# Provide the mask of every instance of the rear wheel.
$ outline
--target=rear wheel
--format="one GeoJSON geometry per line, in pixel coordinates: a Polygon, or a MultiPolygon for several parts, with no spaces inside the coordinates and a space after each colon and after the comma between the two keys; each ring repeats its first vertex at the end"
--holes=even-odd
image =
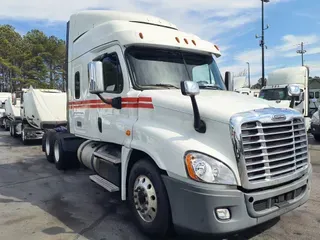
{"type": "Polygon", "coordinates": [[[13,136],[13,128],[14,128],[12,123],[11,125],[10,123],[10,136],[14,137],[13,136]]]}
{"type": "Polygon", "coordinates": [[[159,170],[151,163],[149,159],[143,159],[135,163],[130,172],[128,183],[128,201],[135,220],[135,222],[140,229],[147,234],[165,237],[169,233],[171,226],[171,214],[169,202],[165,186],[162,180],[159,170]]]}
{"type": "Polygon", "coordinates": [[[314,135],[314,137],[316,141],[320,141],[320,135],[314,135]]]}
{"type": "Polygon", "coordinates": [[[21,132],[21,139],[23,144],[26,145],[30,142],[29,141],[26,136],[26,130],[23,128],[21,132]]]}
{"type": "Polygon", "coordinates": [[[66,170],[70,168],[71,168],[70,163],[71,163],[68,159],[66,152],[64,151],[62,146],[62,142],[61,138],[56,138],[54,144],[54,159],[55,165],[58,170],[66,170]]]}
{"type": "Polygon", "coordinates": [[[16,125],[12,125],[13,131],[13,137],[16,137],[14,138],[18,137],[17,130],[16,129],[16,125]]]}
{"type": "Polygon", "coordinates": [[[7,119],[5,119],[5,130],[8,131],[10,130],[10,125],[7,119]]]}
{"type": "Polygon", "coordinates": [[[54,145],[56,138],[56,133],[55,131],[50,129],[46,132],[46,136],[44,142],[45,140],[45,153],[47,161],[51,163],[54,163],[54,145]]]}

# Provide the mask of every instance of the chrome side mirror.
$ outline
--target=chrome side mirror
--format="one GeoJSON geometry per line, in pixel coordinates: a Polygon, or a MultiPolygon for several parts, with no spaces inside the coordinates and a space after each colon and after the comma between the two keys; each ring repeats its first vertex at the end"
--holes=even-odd
{"type": "Polygon", "coordinates": [[[197,132],[201,133],[205,133],[206,131],[206,125],[204,121],[202,120],[200,115],[199,110],[195,96],[199,94],[200,92],[199,86],[198,83],[191,81],[181,81],[180,85],[181,87],[181,91],[184,96],[189,96],[191,100],[192,104],[193,111],[194,117],[194,128],[197,132]]]}
{"type": "Polygon", "coordinates": [[[89,92],[93,94],[97,94],[105,92],[104,91],[103,70],[103,67],[102,62],[98,61],[93,61],[88,64],[88,68],[89,86],[89,92]]]}
{"type": "Polygon", "coordinates": [[[293,85],[289,85],[288,90],[288,95],[292,97],[299,97],[301,93],[300,88],[298,85],[292,84],[293,85]]]}
{"type": "Polygon", "coordinates": [[[188,96],[194,96],[199,94],[200,92],[199,86],[198,83],[191,81],[182,81],[180,85],[181,85],[181,91],[183,95],[188,96]]]}

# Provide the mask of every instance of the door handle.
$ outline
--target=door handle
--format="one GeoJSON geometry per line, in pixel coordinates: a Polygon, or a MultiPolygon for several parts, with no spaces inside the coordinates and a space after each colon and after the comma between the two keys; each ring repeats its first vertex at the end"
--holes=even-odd
{"type": "Polygon", "coordinates": [[[98,117],[98,128],[100,133],[102,133],[102,121],[101,117],[98,117]]]}

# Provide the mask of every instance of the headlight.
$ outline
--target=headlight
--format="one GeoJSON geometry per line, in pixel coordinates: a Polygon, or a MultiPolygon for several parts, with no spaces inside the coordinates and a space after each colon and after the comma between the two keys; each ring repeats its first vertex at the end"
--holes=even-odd
{"type": "Polygon", "coordinates": [[[231,169],[221,162],[209,156],[196,152],[188,152],[185,157],[185,162],[187,170],[189,177],[196,181],[210,183],[230,185],[237,185],[236,179],[231,169]]]}

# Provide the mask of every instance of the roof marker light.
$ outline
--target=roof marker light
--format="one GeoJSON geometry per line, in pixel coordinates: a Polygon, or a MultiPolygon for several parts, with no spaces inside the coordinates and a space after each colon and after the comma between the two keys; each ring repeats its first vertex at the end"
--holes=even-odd
{"type": "Polygon", "coordinates": [[[196,43],[195,40],[192,40],[192,42],[196,47],[196,43]]]}
{"type": "Polygon", "coordinates": [[[176,40],[179,44],[180,42],[180,41],[178,37],[175,37],[176,40]]]}
{"type": "Polygon", "coordinates": [[[188,41],[185,37],[184,40],[187,45],[188,43],[188,41]]]}
{"type": "Polygon", "coordinates": [[[140,31],[139,36],[142,40],[144,37],[142,33],[140,31]]]}
{"type": "Polygon", "coordinates": [[[219,51],[220,51],[219,47],[216,45],[214,45],[215,48],[219,51]]]}

